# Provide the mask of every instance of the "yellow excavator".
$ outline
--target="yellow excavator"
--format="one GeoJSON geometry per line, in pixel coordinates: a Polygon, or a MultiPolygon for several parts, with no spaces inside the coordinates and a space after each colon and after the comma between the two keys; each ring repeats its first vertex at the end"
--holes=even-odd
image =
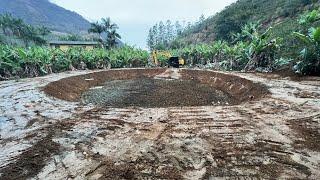
{"type": "Polygon", "coordinates": [[[153,52],[152,50],[152,57],[153,63],[157,66],[165,65],[162,63],[164,63],[170,67],[178,68],[184,65],[185,65],[185,61],[182,57],[172,56],[171,52],[165,51],[154,50],[153,52]]]}

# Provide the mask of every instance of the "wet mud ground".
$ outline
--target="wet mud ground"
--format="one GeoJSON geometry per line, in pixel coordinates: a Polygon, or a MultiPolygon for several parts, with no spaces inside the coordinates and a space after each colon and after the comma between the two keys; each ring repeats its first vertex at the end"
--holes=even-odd
{"type": "MultiPolygon", "coordinates": [[[[219,105],[152,107],[114,107],[89,105],[81,102],[70,102],[47,95],[42,89],[50,83],[59,79],[87,73],[89,72],[69,72],[38,78],[13,81],[0,82],[0,179],[157,179],[296,179],[320,179],[320,78],[312,78],[297,82],[286,78],[265,76],[260,74],[226,73],[258,83],[266,87],[270,93],[259,98],[225,106],[219,105]]],[[[158,77],[167,78],[176,80],[183,79],[183,70],[168,70],[158,73],[158,77]]],[[[231,91],[242,88],[230,86],[231,91]]]]}
{"type": "Polygon", "coordinates": [[[179,107],[190,106],[222,105],[230,105],[238,102],[227,94],[208,85],[202,84],[189,80],[172,80],[148,78],[138,78],[140,79],[128,80],[120,80],[108,81],[101,86],[90,88],[92,89],[82,94],[82,102],[89,104],[90,103],[105,107],[119,107],[117,108],[133,107],[160,108],[181,106],[179,107]]]}

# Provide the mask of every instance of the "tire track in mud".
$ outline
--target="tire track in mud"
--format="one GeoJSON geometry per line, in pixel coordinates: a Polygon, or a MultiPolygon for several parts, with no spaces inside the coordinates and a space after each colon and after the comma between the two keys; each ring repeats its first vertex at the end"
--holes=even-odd
{"type": "MultiPolygon", "coordinates": [[[[287,144],[261,136],[257,130],[256,121],[261,121],[261,117],[254,115],[260,112],[259,108],[247,109],[240,107],[233,107],[213,109],[206,107],[200,108],[169,108],[167,118],[161,122],[146,116],[145,122],[132,122],[135,116],[141,117],[145,112],[152,117],[152,113],[146,112],[142,109],[106,109],[96,108],[81,114],[70,121],[72,125],[61,134],[56,134],[54,138],[82,139],[75,144],[75,148],[63,152],[86,152],[87,157],[97,162],[94,166],[90,167],[84,177],[116,178],[122,179],[131,178],[161,178],[170,179],[193,178],[197,179],[204,178],[217,178],[221,177],[228,178],[279,178],[283,171],[297,171],[307,177],[311,174],[307,167],[291,159],[292,152],[286,150],[287,144]],[[96,137],[105,139],[109,137],[124,139],[128,138],[132,140],[126,142],[134,146],[148,139],[150,141],[146,151],[140,152],[137,148],[127,151],[123,151],[124,155],[130,157],[120,159],[93,150],[96,137]],[[95,127],[91,133],[87,134],[87,139],[79,132],[84,123],[88,128],[95,127]],[[247,139],[247,135],[254,136],[252,141],[247,139]],[[130,155],[131,150],[138,152],[130,155]],[[162,128],[157,128],[156,124],[162,128]],[[147,139],[144,138],[149,135],[147,139]]],[[[67,170],[69,165],[65,165],[67,170]]],[[[52,154],[48,157],[58,154],[52,154]]]]}
{"type": "Polygon", "coordinates": [[[63,131],[67,130],[72,127],[72,123],[63,122],[59,122],[55,124],[45,127],[36,132],[38,134],[33,136],[42,136],[37,138],[36,142],[30,147],[22,151],[20,155],[10,160],[13,161],[4,167],[0,168],[0,179],[23,179],[35,177],[46,165],[48,161],[52,158],[52,156],[60,153],[62,148],[60,144],[53,141],[53,138],[63,131]]]}
{"type": "Polygon", "coordinates": [[[300,137],[300,138],[295,139],[294,144],[295,148],[299,149],[303,148],[307,148],[314,151],[319,151],[320,147],[320,114],[316,114],[311,116],[300,118],[298,118],[287,120],[288,126],[294,130],[295,132],[295,136],[300,137]]]}
{"type": "MultiPolygon", "coordinates": [[[[175,107],[165,108],[93,108],[75,113],[71,118],[58,121],[51,121],[46,114],[40,112],[39,121],[26,123],[28,129],[41,124],[45,126],[30,132],[32,146],[23,151],[20,155],[15,156],[5,170],[0,169],[1,176],[8,178],[13,177],[24,179],[28,177],[39,179],[65,179],[69,178],[88,179],[212,179],[218,178],[243,179],[283,179],[287,178],[314,179],[320,178],[319,155],[320,149],[317,143],[320,138],[319,131],[319,107],[313,105],[320,100],[314,98],[312,103],[302,103],[307,99],[298,99],[299,101],[289,101],[292,96],[278,93],[277,97],[269,96],[257,101],[248,102],[238,106],[175,107]],[[35,159],[39,164],[33,164],[35,159]],[[289,96],[286,100],[285,96],[289,96]],[[47,142],[48,146],[44,146],[47,142]]],[[[276,83],[269,86],[278,88],[278,92],[283,93],[282,84],[271,80],[262,81],[266,83],[276,83]]],[[[55,102],[45,98],[46,103],[55,102]]],[[[312,86],[306,89],[316,91],[312,86]]],[[[58,102],[55,107],[60,107],[58,102]]],[[[286,86],[291,85],[290,81],[286,86]]],[[[296,82],[292,87],[297,86],[296,82]]]]}
{"type": "MultiPolygon", "coordinates": [[[[236,119],[224,119],[227,112],[223,112],[215,117],[210,116],[209,113],[202,109],[192,109],[184,111],[173,110],[170,117],[179,123],[169,125],[165,132],[171,138],[194,138],[201,137],[201,141],[205,141],[206,147],[212,148],[203,151],[196,156],[200,157],[204,154],[207,154],[204,161],[206,165],[203,165],[202,168],[206,168],[205,175],[206,178],[231,177],[235,178],[239,177],[274,178],[278,178],[282,172],[281,166],[286,166],[287,170],[299,172],[307,177],[311,174],[307,167],[294,161],[290,157],[293,153],[286,151],[286,144],[281,142],[273,141],[259,136],[259,131],[255,131],[254,122],[245,122],[245,119],[250,121],[261,120],[254,115],[259,113],[247,111],[239,108],[234,110],[240,112],[236,119]],[[248,142],[246,136],[252,132],[256,136],[254,142],[248,142]],[[179,128],[180,125],[184,128],[179,128]],[[206,132],[202,133],[203,129],[206,132]],[[184,126],[188,127],[186,130],[184,126]],[[207,158],[209,153],[209,158],[207,158]]],[[[191,165],[187,166],[179,166],[183,169],[191,169],[196,170],[194,166],[191,165]]],[[[165,137],[164,132],[161,136],[165,137]]],[[[189,175],[191,173],[183,172],[189,175]]]]}

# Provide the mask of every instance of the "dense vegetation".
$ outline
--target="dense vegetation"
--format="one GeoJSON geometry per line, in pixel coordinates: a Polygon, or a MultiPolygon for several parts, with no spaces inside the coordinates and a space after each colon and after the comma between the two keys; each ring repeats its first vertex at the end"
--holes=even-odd
{"type": "MultiPolygon", "coordinates": [[[[192,45],[182,48],[170,50],[172,54],[183,57],[187,62],[188,65],[193,66],[199,65],[204,66],[211,68],[229,70],[256,70],[255,68],[259,67],[261,69],[267,71],[271,70],[278,64],[275,59],[275,55],[279,47],[279,39],[274,39],[271,41],[269,41],[269,37],[271,36],[270,29],[266,31],[261,33],[257,31],[258,25],[256,24],[248,24],[242,28],[242,31],[237,36],[233,44],[228,43],[225,41],[215,41],[209,44],[204,44],[192,45]]],[[[164,59],[160,57],[158,59],[164,59]]]]}
{"type": "MultiPolygon", "coordinates": [[[[318,32],[320,24],[320,10],[318,10],[319,4],[308,1],[304,1],[294,0],[285,2],[279,1],[273,3],[281,5],[273,16],[267,17],[270,13],[266,12],[262,7],[273,7],[270,2],[254,0],[250,2],[246,0],[240,0],[212,18],[198,22],[190,28],[186,28],[182,33],[173,40],[167,43],[167,46],[161,45],[169,39],[165,36],[157,36],[165,40],[158,39],[153,46],[149,46],[151,50],[165,50],[182,57],[186,59],[188,64],[192,66],[197,65],[209,67],[217,69],[250,71],[252,70],[268,72],[281,68],[291,69],[299,74],[320,75],[319,50],[318,32]],[[211,32],[207,26],[207,35],[218,35],[220,36],[209,41],[207,36],[205,42],[196,38],[202,37],[195,31],[212,19],[217,23],[215,19],[225,19],[229,20],[215,24],[215,32],[211,32]],[[279,20],[279,16],[288,18],[286,20],[277,24],[273,27],[269,26],[275,17],[279,20]],[[252,14],[247,12],[249,7],[260,10],[252,14]],[[188,36],[192,36],[191,40],[191,44],[184,40],[188,36]],[[253,23],[247,20],[251,19],[260,20],[253,23]],[[312,9],[309,11],[303,11],[300,9],[312,9]],[[300,12],[299,17],[294,13],[300,12]],[[241,16],[243,15],[249,16],[246,18],[241,16]],[[216,29],[224,27],[223,30],[216,29]],[[246,5],[241,10],[242,5],[246,5]],[[221,14],[225,15],[222,18],[221,14]],[[232,20],[227,18],[232,17],[232,20]]],[[[163,57],[157,57],[163,61],[163,57]]],[[[154,26],[159,28],[159,25],[154,26]]]]}
{"type": "Polygon", "coordinates": [[[106,68],[141,67],[147,65],[149,55],[147,51],[142,50],[127,46],[120,48],[112,49],[108,50],[102,49],[85,50],[81,48],[72,48],[66,51],[63,51],[59,49],[54,49],[43,47],[34,47],[28,48],[16,47],[5,45],[0,45],[0,80],[23,77],[33,77],[70,70],[81,69],[102,69],[106,68]]]}
{"type": "Polygon", "coordinates": [[[265,29],[271,25],[275,34],[281,33],[287,38],[286,32],[290,34],[292,30],[296,28],[295,22],[299,15],[306,11],[316,8],[320,5],[318,0],[239,0],[227,7],[222,11],[213,16],[206,19],[203,22],[194,24],[191,28],[183,32],[179,39],[181,43],[192,44],[202,42],[210,42],[214,40],[224,40],[230,42],[232,41],[234,33],[239,33],[244,25],[253,22],[260,22],[263,26],[261,27],[265,29]]]}

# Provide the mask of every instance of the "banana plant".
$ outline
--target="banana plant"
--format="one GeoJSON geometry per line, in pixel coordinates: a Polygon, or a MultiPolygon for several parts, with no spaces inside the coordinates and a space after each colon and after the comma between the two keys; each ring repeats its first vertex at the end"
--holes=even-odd
{"type": "Polygon", "coordinates": [[[82,48],[72,48],[66,51],[63,51],[59,49],[53,49],[45,47],[39,47],[24,48],[4,45],[0,45],[0,80],[5,80],[14,76],[25,77],[31,77],[45,75],[54,72],[60,72],[77,69],[83,69],[82,66],[84,63],[86,68],[91,69],[99,69],[109,67],[110,65],[117,68],[137,66],[146,66],[149,58],[149,54],[147,51],[128,46],[107,50],[102,48],[100,49],[86,50],[82,48]]]}
{"type": "Polygon", "coordinates": [[[249,23],[242,28],[241,33],[237,34],[234,42],[238,42],[242,41],[248,44],[246,48],[245,53],[249,60],[243,70],[248,71],[254,70],[258,68],[266,68],[270,70],[273,68],[276,53],[279,50],[280,38],[275,38],[270,40],[272,34],[271,33],[272,27],[268,28],[267,30],[262,33],[259,30],[260,26],[256,23],[249,23]]]}
{"type": "Polygon", "coordinates": [[[52,51],[53,55],[52,62],[52,66],[53,72],[61,72],[65,71],[70,70],[70,68],[72,64],[71,60],[67,58],[66,54],[67,53],[59,49],[56,49],[52,51]]]}
{"type": "Polygon", "coordinates": [[[318,10],[313,10],[309,12],[304,13],[306,14],[301,15],[299,21],[298,19],[299,24],[306,26],[307,26],[307,25],[320,20],[320,9],[318,10]]]}
{"type": "Polygon", "coordinates": [[[9,78],[18,74],[18,72],[22,69],[20,65],[19,57],[16,51],[10,48],[8,47],[10,46],[0,46],[0,79],[2,79],[4,80],[9,78]]]}
{"type": "Polygon", "coordinates": [[[296,73],[307,75],[312,74],[319,75],[320,73],[320,27],[316,27],[318,28],[311,28],[309,29],[309,33],[306,35],[303,34],[298,32],[294,32],[293,35],[299,40],[303,43],[303,48],[300,54],[299,60],[294,67],[296,73]]]}

